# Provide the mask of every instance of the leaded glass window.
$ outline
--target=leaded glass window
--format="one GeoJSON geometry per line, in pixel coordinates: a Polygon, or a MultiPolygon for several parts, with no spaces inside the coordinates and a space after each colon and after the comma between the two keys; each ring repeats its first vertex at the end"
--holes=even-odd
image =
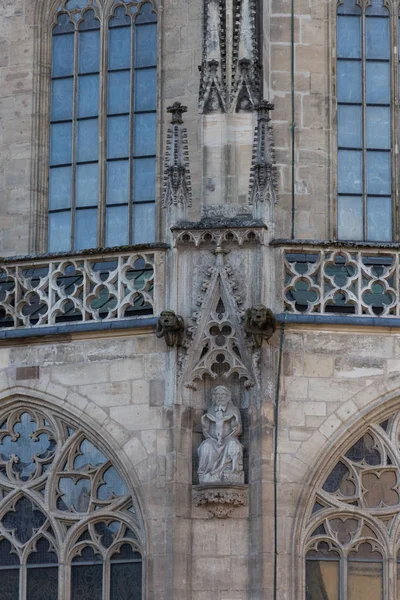
{"type": "Polygon", "coordinates": [[[52,69],[49,188],[48,248],[50,252],[75,250],[100,246],[112,246],[151,242],[155,239],[156,153],[157,57],[157,16],[150,2],[115,2],[109,15],[103,14],[95,0],[65,0],[60,6],[52,37],[52,69]]]}
{"type": "Polygon", "coordinates": [[[391,87],[393,42],[391,38],[391,22],[389,10],[383,0],[362,1],[342,0],[337,9],[337,84],[338,170],[338,238],[345,240],[391,241],[392,237],[392,179],[393,163],[392,148],[395,142],[392,138],[393,118],[391,87]]]}
{"type": "Polygon", "coordinates": [[[335,465],[323,479],[311,499],[306,536],[305,568],[306,600],[393,600],[400,597],[400,544],[399,529],[400,507],[400,413],[398,412],[388,418],[371,424],[365,432],[338,457],[335,465]]]}
{"type": "Polygon", "coordinates": [[[73,428],[51,414],[36,410],[17,408],[0,417],[0,598],[4,600],[142,600],[141,523],[137,513],[135,500],[128,493],[126,484],[107,456],[80,430],[73,428]]]}

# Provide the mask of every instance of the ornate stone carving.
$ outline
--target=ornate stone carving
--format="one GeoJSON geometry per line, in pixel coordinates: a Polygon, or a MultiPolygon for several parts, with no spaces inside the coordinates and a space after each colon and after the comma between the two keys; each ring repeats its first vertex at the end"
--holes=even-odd
{"type": "Polygon", "coordinates": [[[156,337],[160,338],[164,337],[166,343],[168,347],[181,346],[183,342],[184,332],[184,321],[182,317],[174,313],[176,312],[169,310],[165,310],[160,315],[157,325],[156,337]]]}
{"type": "Polygon", "coordinates": [[[192,244],[197,247],[213,244],[218,247],[225,243],[232,243],[241,246],[253,243],[260,244],[264,244],[264,235],[265,227],[253,227],[232,229],[222,229],[204,230],[192,229],[178,230],[174,231],[176,246],[184,244],[192,244]]]}
{"type": "Polygon", "coordinates": [[[210,267],[202,284],[201,291],[197,301],[198,309],[193,312],[190,324],[188,328],[188,334],[192,339],[188,345],[188,351],[184,367],[184,376],[187,386],[196,389],[196,379],[202,379],[207,375],[213,379],[221,378],[228,380],[234,373],[245,380],[246,388],[255,385],[257,377],[253,370],[253,365],[244,334],[242,324],[244,313],[238,306],[243,302],[236,291],[237,286],[233,278],[233,270],[229,264],[224,264],[224,256],[229,252],[218,245],[214,252],[216,259],[215,266],[210,267]]]}
{"type": "Polygon", "coordinates": [[[223,386],[217,386],[212,392],[212,406],[201,420],[203,434],[205,439],[198,448],[199,460],[198,472],[200,484],[215,483],[244,483],[243,458],[243,447],[239,441],[242,430],[241,416],[238,408],[232,403],[230,390],[223,386]]]}
{"type": "Polygon", "coordinates": [[[220,112],[225,112],[226,94],[226,57],[225,53],[226,15],[225,0],[205,0],[204,15],[204,28],[203,57],[201,66],[199,67],[200,75],[199,107],[201,112],[205,113],[220,112]]]}
{"type": "Polygon", "coordinates": [[[221,518],[225,518],[229,517],[233,510],[238,507],[247,506],[248,502],[248,495],[246,486],[225,486],[221,485],[215,486],[203,486],[199,485],[194,489],[193,498],[193,504],[198,507],[204,507],[208,512],[211,517],[221,518]]]}
{"type": "Polygon", "coordinates": [[[189,163],[189,156],[187,136],[187,131],[183,124],[182,114],[187,111],[187,107],[176,101],[172,106],[168,107],[167,111],[172,114],[172,118],[171,125],[168,131],[164,177],[164,186],[162,207],[168,207],[171,205],[182,205],[182,207],[191,206],[192,202],[191,181],[189,163]]]}
{"type": "Polygon", "coordinates": [[[246,335],[250,337],[254,348],[261,348],[263,340],[269,340],[276,330],[277,325],[275,317],[271,309],[267,308],[263,305],[256,305],[246,310],[245,314],[244,329],[246,335]]]}
{"type": "Polygon", "coordinates": [[[272,202],[276,202],[277,198],[277,188],[275,158],[274,142],[273,141],[272,128],[269,124],[271,120],[270,115],[270,111],[274,109],[274,105],[266,101],[262,101],[257,108],[257,123],[254,140],[252,164],[250,179],[249,204],[254,205],[267,201],[272,202]]]}

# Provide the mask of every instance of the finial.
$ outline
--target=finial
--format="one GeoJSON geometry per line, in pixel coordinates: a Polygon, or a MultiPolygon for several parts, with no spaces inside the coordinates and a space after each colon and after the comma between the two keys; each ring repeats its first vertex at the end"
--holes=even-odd
{"type": "Polygon", "coordinates": [[[174,124],[183,124],[183,119],[182,117],[183,113],[187,112],[187,106],[182,105],[180,102],[176,102],[172,105],[173,106],[167,107],[167,112],[172,114],[172,119],[171,123],[174,124]]]}

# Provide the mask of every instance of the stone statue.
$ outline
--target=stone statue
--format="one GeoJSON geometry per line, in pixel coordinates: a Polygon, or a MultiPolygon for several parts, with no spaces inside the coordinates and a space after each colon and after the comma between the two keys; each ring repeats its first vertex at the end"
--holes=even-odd
{"type": "Polygon", "coordinates": [[[245,332],[252,340],[253,346],[256,348],[261,348],[263,339],[269,340],[272,335],[276,331],[277,325],[275,317],[271,309],[267,308],[263,305],[256,305],[246,310],[245,316],[244,327],[245,332]]]}
{"type": "Polygon", "coordinates": [[[158,320],[157,327],[156,336],[160,338],[163,336],[168,347],[181,346],[183,342],[184,332],[184,321],[182,317],[169,310],[162,311],[158,320]]]}
{"type": "Polygon", "coordinates": [[[232,403],[230,390],[223,386],[218,386],[213,390],[212,397],[213,405],[202,418],[201,422],[204,437],[206,438],[198,448],[199,460],[198,476],[200,484],[215,483],[221,483],[244,484],[243,459],[243,448],[238,439],[242,431],[241,415],[238,408],[232,403]]]}

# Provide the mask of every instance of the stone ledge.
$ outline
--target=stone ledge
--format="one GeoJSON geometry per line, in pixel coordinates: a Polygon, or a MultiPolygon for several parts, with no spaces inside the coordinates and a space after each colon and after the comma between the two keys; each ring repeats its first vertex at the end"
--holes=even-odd
{"type": "Polygon", "coordinates": [[[248,486],[244,484],[243,485],[219,484],[209,485],[201,485],[193,486],[192,491],[192,502],[194,506],[205,508],[211,517],[222,518],[228,518],[235,508],[248,505],[248,486]]]}

